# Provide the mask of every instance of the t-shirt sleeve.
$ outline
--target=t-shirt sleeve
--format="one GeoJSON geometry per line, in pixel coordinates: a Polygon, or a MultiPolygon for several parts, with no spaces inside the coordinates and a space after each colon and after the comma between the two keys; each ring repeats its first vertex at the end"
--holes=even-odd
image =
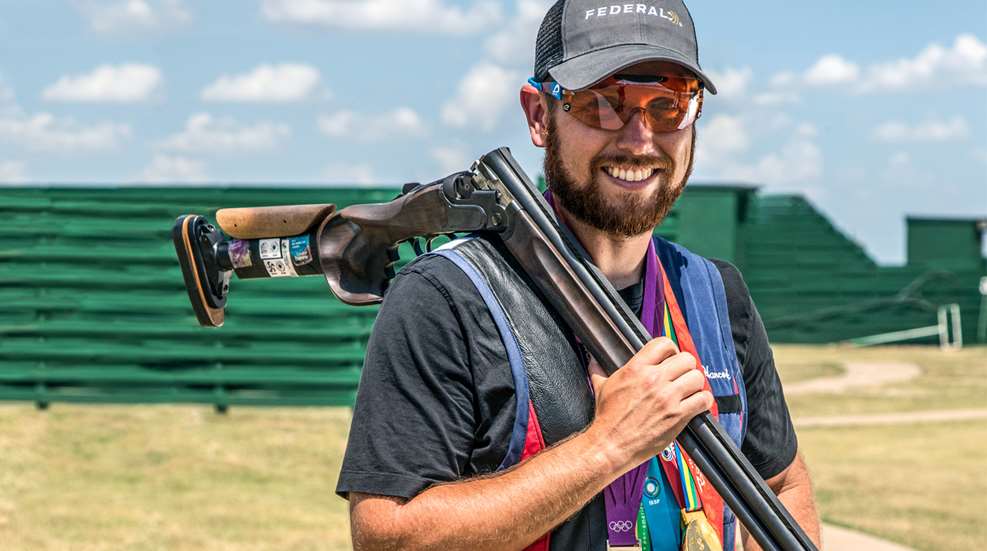
{"type": "Polygon", "coordinates": [[[714,260],[723,280],[728,302],[728,308],[738,360],[742,367],[748,406],[747,429],[741,450],[763,478],[768,479],[778,474],[791,464],[795,457],[798,445],[795,432],[764,325],[739,270],[730,263],[714,260]]]}
{"type": "MultiPolygon", "coordinates": [[[[434,483],[459,479],[468,460],[474,433],[474,400],[467,348],[460,318],[448,294],[436,277],[411,265],[392,282],[379,311],[369,340],[355,404],[349,437],[336,490],[337,494],[347,499],[350,491],[410,499],[434,483]]],[[[418,262],[443,262],[442,258],[430,257],[418,262]]]]}

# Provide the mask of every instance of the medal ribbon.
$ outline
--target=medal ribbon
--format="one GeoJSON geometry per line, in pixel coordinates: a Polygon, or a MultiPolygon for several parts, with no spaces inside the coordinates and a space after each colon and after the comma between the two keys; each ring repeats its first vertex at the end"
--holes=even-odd
{"type": "MultiPolygon", "coordinates": [[[[641,322],[652,336],[665,332],[682,351],[689,352],[696,358],[697,367],[704,375],[704,390],[712,391],[700,362],[698,353],[663,267],[658,260],[653,238],[650,239],[645,257],[643,300],[641,315],[641,322]],[[663,315],[660,324],[656,314],[660,311],[663,315]]],[[[604,490],[609,544],[613,546],[634,546],[638,544],[635,527],[642,506],[643,486],[650,460],[617,478],[604,490]]],[[[686,507],[686,488],[692,488],[695,509],[704,508],[708,520],[715,528],[722,543],[722,500],[688,456],[673,442],[671,446],[676,454],[672,461],[667,461],[663,456],[660,462],[668,480],[681,480],[683,491],[675,496],[680,505],[686,507]],[[678,461],[685,468],[679,468],[678,461]]],[[[559,223],[563,224],[550,190],[546,190],[543,196],[556,213],[559,223]]],[[[718,416],[717,406],[714,401],[711,411],[714,417],[718,416]]],[[[670,484],[673,490],[677,489],[675,484],[670,484]]]]}
{"type": "MultiPolygon", "coordinates": [[[[720,542],[723,542],[723,500],[708,481],[691,458],[674,441],[660,456],[660,463],[669,481],[681,480],[681,487],[677,488],[676,499],[686,512],[702,510],[709,524],[713,527],[720,542]]],[[[705,376],[697,350],[663,266],[659,262],[658,267],[661,274],[665,299],[664,320],[663,328],[666,335],[676,343],[681,351],[690,353],[697,359],[697,368],[704,373],[704,390],[711,391],[709,383],[705,376]]],[[[714,418],[718,418],[718,408],[715,400],[710,410],[714,418]]]]}

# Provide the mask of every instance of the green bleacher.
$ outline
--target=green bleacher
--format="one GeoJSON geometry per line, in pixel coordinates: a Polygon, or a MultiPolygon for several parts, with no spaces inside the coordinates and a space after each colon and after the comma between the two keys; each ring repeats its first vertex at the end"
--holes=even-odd
{"type": "MultiPolygon", "coordinates": [[[[351,308],[334,299],[321,277],[234,282],[223,329],[200,329],[189,305],[169,233],[177,215],[192,212],[213,216],[216,208],[281,204],[377,202],[394,198],[398,189],[263,187],[0,187],[0,400],[32,401],[42,406],[55,402],[106,403],[207,403],[221,409],[234,405],[351,405],[376,307],[351,308]]],[[[909,263],[902,267],[879,267],[860,246],[839,231],[805,199],[797,196],[761,195],[749,186],[691,186],[658,232],[701,253],[735,262],[744,274],[773,342],[829,342],[934,324],[938,305],[960,303],[966,343],[975,342],[981,296],[976,288],[987,270],[980,252],[983,227],[973,220],[909,220],[909,263]]]]}

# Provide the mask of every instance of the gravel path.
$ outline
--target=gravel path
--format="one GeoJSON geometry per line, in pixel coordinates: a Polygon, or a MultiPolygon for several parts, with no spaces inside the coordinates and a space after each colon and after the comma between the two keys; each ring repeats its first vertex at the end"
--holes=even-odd
{"type": "Polygon", "coordinates": [[[937,422],[964,421],[987,419],[987,409],[959,409],[955,410],[932,410],[903,413],[858,415],[805,417],[793,421],[798,428],[825,428],[849,426],[868,426],[891,425],[937,422]]]}
{"type": "Polygon", "coordinates": [[[914,378],[921,374],[921,368],[915,364],[894,362],[880,363],[849,362],[844,365],[846,372],[838,376],[813,379],[791,384],[786,386],[784,391],[786,395],[792,395],[816,393],[839,393],[854,388],[879,386],[906,381],[914,378]]]}

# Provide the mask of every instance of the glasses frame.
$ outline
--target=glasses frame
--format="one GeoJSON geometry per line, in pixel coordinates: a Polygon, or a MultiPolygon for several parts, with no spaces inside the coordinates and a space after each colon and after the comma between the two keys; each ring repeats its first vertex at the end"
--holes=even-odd
{"type": "MultiPolygon", "coordinates": [[[[531,77],[526,81],[539,92],[554,98],[564,103],[562,106],[564,111],[569,112],[571,108],[570,104],[566,102],[566,98],[574,96],[578,92],[563,88],[559,83],[551,80],[545,81],[538,81],[535,77],[531,77]]],[[[690,101],[690,110],[695,109],[695,114],[687,124],[681,125],[675,130],[670,130],[665,132],[670,132],[687,128],[693,125],[701,118],[705,87],[701,80],[697,79],[699,86],[694,96],[690,101]]],[[[632,86],[636,84],[647,86],[645,82],[639,83],[628,83],[627,86],[632,86]]],[[[612,130],[618,130],[626,124],[625,121],[621,126],[612,130]]],[[[691,118],[687,112],[686,119],[691,118]]],[[[588,125],[596,128],[600,128],[593,125],[588,125]]]]}

